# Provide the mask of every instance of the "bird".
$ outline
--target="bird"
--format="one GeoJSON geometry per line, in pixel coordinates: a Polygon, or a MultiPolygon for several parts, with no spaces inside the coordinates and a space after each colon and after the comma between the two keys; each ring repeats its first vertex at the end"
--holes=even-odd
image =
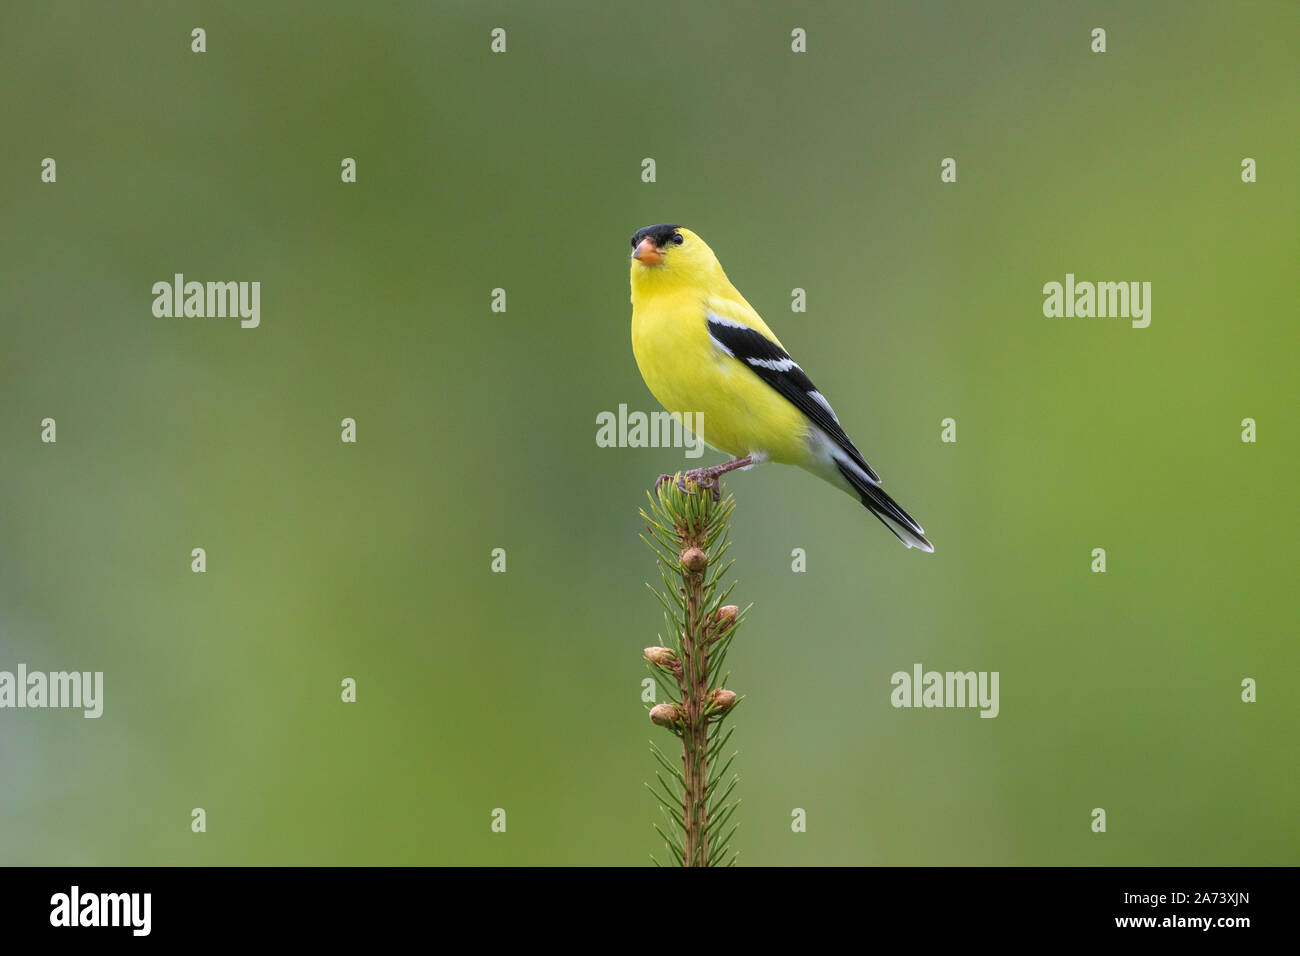
{"type": "MultiPolygon", "coordinates": [[[[922,527],[883,489],[880,478],[847,435],[829,401],[785,349],[769,327],[728,278],[714,252],[696,232],[676,224],[658,224],[638,229],[631,238],[630,280],[632,312],[631,333],[634,356],[645,384],[664,409],[702,424],[703,434],[696,436],[712,448],[732,456],[730,461],[706,468],[693,469],[677,477],[678,488],[690,492],[686,479],[717,497],[719,476],[767,461],[796,465],[855,496],[906,546],[930,553],[934,550],[922,527]]],[[[660,476],[655,489],[672,476],[660,476]]]]}

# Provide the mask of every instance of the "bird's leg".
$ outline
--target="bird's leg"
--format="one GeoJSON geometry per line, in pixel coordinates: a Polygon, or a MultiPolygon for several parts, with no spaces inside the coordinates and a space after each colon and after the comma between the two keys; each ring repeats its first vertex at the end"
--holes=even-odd
{"type": "Polygon", "coordinates": [[[734,470],[746,467],[755,463],[752,454],[714,466],[686,471],[678,482],[678,486],[682,491],[687,491],[682,482],[686,478],[693,480],[699,488],[711,490],[715,502],[720,498],[719,476],[734,470]]]}
{"type": "MultiPolygon", "coordinates": [[[[686,487],[685,481],[690,478],[699,488],[711,490],[715,501],[720,499],[720,490],[717,479],[720,475],[757,463],[752,454],[741,458],[731,460],[715,466],[690,470],[678,474],[676,483],[679,490],[688,494],[695,493],[686,487]]],[[[657,493],[661,485],[675,477],[670,474],[660,474],[654,484],[654,491],[657,493]]]]}

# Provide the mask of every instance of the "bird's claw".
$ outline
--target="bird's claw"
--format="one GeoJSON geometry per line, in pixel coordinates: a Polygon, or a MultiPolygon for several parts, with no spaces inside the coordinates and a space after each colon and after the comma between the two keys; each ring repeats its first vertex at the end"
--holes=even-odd
{"type": "Polygon", "coordinates": [[[663,474],[659,475],[654,484],[654,490],[657,494],[662,485],[667,482],[671,481],[675,478],[675,483],[679,491],[685,494],[694,494],[695,492],[686,486],[685,481],[687,477],[694,478],[694,472],[679,473],[672,474],[663,474]]]}
{"type": "Polygon", "coordinates": [[[716,476],[710,469],[702,468],[671,474],[660,474],[654,482],[654,490],[656,494],[664,483],[674,480],[678,490],[685,494],[695,494],[697,489],[702,489],[711,491],[714,502],[720,500],[720,488],[716,476]],[[697,488],[689,488],[686,483],[689,479],[697,488]]]}
{"type": "MultiPolygon", "coordinates": [[[[683,477],[692,479],[698,488],[711,491],[714,503],[720,499],[720,487],[716,473],[707,468],[689,470],[683,477]]],[[[681,487],[681,482],[679,478],[679,487],[681,487]]]]}

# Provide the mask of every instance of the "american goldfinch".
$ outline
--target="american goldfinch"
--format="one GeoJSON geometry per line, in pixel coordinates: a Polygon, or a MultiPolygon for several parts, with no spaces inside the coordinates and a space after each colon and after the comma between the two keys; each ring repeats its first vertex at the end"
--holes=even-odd
{"type": "Polygon", "coordinates": [[[653,395],[667,410],[703,424],[699,439],[734,458],[724,464],[685,473],[701,487],[717,491],[717,476],[767,460],[796,465],[853,494],[907,546],[933,552],[921,526],[882,489],[880,479],[843,430],[833,408],[760,317],[728,279],[711,248],[690,229],[666,224],[644,227],[631,236],[632,345],[640,373],[653,395]]]}

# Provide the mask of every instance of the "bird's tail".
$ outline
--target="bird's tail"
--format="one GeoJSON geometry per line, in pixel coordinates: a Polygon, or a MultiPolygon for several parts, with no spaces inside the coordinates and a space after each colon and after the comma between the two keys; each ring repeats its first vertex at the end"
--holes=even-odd
{"type": "Polygon", "coordinates": [[[864,506],[874,515],[909,548],[915,548],[932,553],[934,548],[924,535],[923,528],[877,484],[871,481],[850,462],[841,461],[837,457],[833,463],[859,496],[864,506]]]}

